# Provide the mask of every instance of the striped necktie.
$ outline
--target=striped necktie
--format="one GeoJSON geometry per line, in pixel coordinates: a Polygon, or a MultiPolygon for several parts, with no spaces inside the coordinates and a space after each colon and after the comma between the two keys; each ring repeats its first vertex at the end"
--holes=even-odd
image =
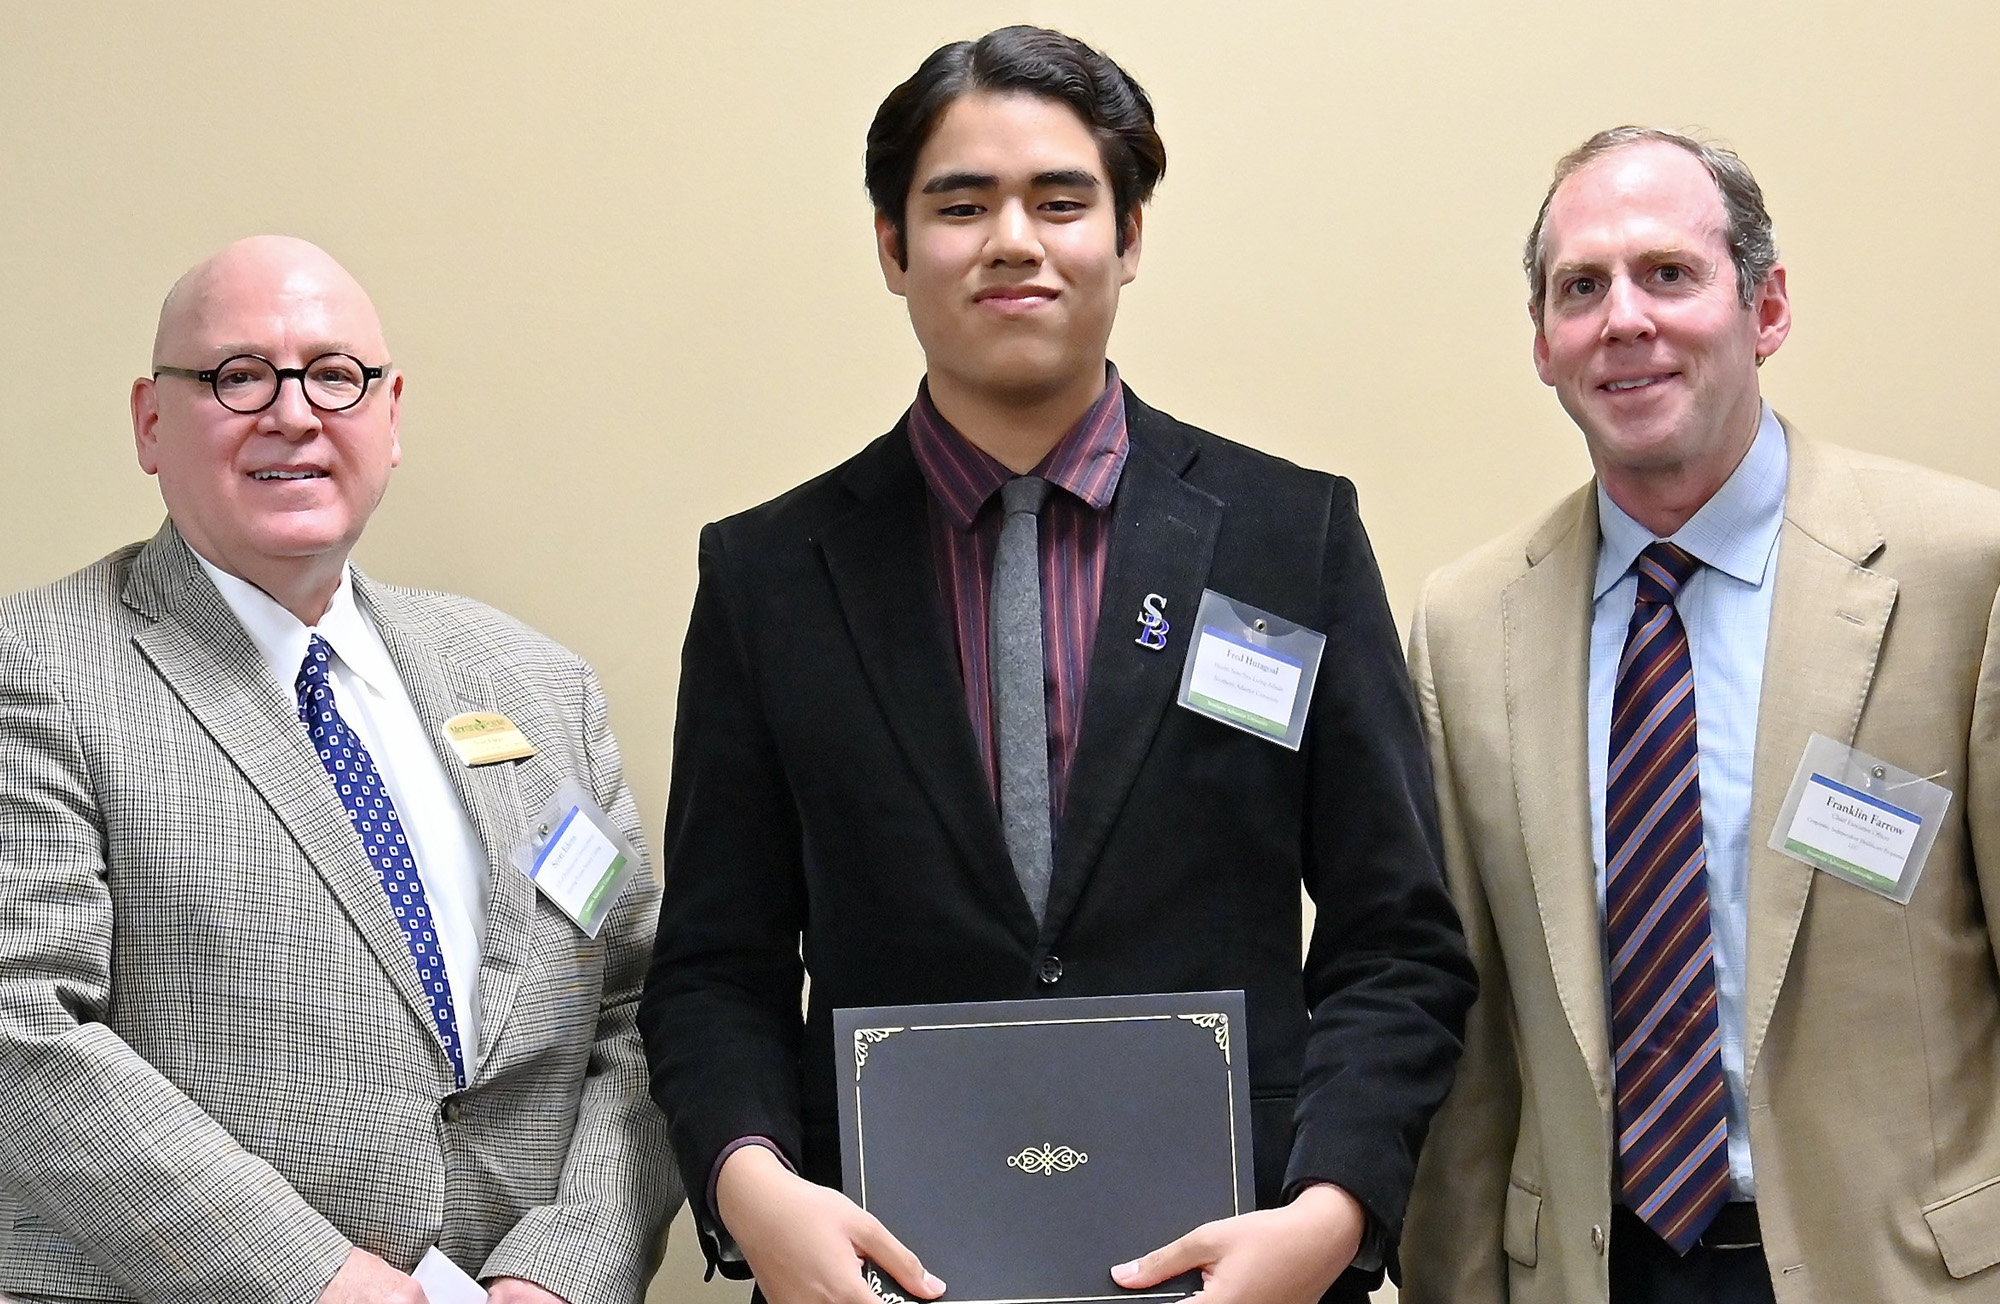
{"type": "Polygon", "coordinates": [[[1655,542],[1638,559],[1638,593],[1614,690],[1605,801],[1607,859],[1605,897],[1615,1068],[1619,1184],[1622,1201],[1679,1253],[1686,1253],[1728,1198],[1727,1120],[1699,783],[1693,670],[1687,634],[1673,601],[1701,563],[1673,543],[1655,542]]]}
{"type": "Polygon", "coordinates": [[[465,1073],[450,981],[416,864],[397,811],[368,751],[337,710],[330,676],[332,649],[320,635],[313,634],[295,683],[300,717],[354,827],[377,870],[414,961],[439,1039],[450,1060],[457,1087],[465,1086],[465,1073]]]}

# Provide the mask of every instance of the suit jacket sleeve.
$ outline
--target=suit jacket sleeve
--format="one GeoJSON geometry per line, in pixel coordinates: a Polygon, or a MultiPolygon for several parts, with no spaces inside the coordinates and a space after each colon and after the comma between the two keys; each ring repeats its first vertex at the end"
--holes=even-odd
{"type": "MultiPolygon", "coordinates": [[[[573,1304],[628,1304],[641,1298],[663,1242],[660,1233],[681,1198],[681,1185],[672,1165],[665,1121],[647,1095],[645,1055],[636,1026],[638,1000],[657,910],[658,886],[642,865],[603,930],[606,944],[602,997],[595,1038],[579,1097],[577,1122],[560,1179],[558,1200],[530,1211],[502,1240],[485,1262],[482,1277],[514,1276],[533,1281],[573,1304]]],[[[644,846],[634,800],[624,780],[620,752],[609,726],[606,702],[594,675],[586,669],[582,705],[591,794],[635,848],[644,846]]]]}
{"type": "Polygon", "coordinates": [[[743,1136],[767,1137],[797,1168],[802,1144],[800,1087],[803,889],[799,826],[773,738],[764,720],[744,644],[732,614],[732,563],[721,531],[711,524],[701,535],[698,587],[683,654],[666,831],[666,886],[654,958],[641,1013],[654,1095],[672,1123],[674,1146],[696,1224],[711,1263],[726,1263],[719,1224],[708,1204],[708,1175],[724,1147],[743,1136]]]}
{"type": "Polygon", "coordinates": [[[315,1300],[350,1250],[348,1241],[265,1161],[251,1154],[103,1023],[110,1007],[113,928],[106,829],[98,811],[81,741],[56,678],[16,635],[0,630],[0,1100],[6,1100],[8,1125],[0,1129],[0,1179],[140,1297],[177,1304],[315,1300]]]}
{"type": "Polygon", "coordinates": [[[1464,924],[1479,983],[1479,997],[1469,1013],[1465,1050],[1452,1091],[1432,1123],[1412,1196],[1403,1254],[1403,1298],[1410,1304],[1443,1301],[1453,1304],[1504,1304],[1508,1294],[1501,1232],[1514,1130],[1518,1121],[1521,1089],[1508,1014],[1512,1004],[1497,936],[1457,797],[1457,777],[1432,669],[1426,587],[1411,637],[1410,666],[1435,774],[1447,879],[1464,924]]]}
{"type": "Polygon", "coordinates": [[[1473,984],[1457,922],[1439,874],[1438,834],[1424,748],[1395,626],[1349,485],[1341,480],[1329,508],[1324,565],[1326,647],[1316,687],[1308,780],[1305,877],[1317,909],[1303,974],[1311,1021],[1299,1088],[1294,1145],[1285,1181],[1288,1191],[1309,1180],[1331,1180],[1354,1194],[1392,1241],[1400,1235],[1406,1202],[1430,1117],[1449,1087],[1473,984]]]}
{"type": "MultiPolygon", "coordinates": [[[[1979,884],[1989,945],[2000,947],[2000,594],[1989,614],[1969,730],[1965,800],[1973,870],[1979,884]]],[[[2000,952],[1996,952],[1996,967],[2000,967],[2000,952]]]]}

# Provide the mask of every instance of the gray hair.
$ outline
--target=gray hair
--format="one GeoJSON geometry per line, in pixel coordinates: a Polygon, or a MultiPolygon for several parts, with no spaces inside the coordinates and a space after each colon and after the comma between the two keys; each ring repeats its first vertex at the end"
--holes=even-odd
{"type": "Polygon", "coordinates": [[[1539,326],[1546,289],[1546,252],[1543,241],[1544,227],[1553,198],[1564,181],[1595,160],[1627,146],[1652,142],[1668,144],[1688,152],[1702,164],[1716,184],[1725,214],[1725,237],[1736,274],[1739,299],[1746,308],[1752,305],[1758,288],[1776,266],[1779,257],[1772,224],[1760,186],[1742,159],[1728,147],[1704,142],[1685,134],[1661,128],[1627,125],[1598,132],[1560,160],[1525,244],[1523,263],[1530,285],[1529,310],[1539,326]]]}

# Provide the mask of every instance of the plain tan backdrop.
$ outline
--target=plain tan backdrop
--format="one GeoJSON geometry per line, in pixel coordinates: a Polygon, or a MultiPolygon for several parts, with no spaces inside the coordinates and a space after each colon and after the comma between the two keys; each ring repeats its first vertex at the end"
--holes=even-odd
{"type": "MultiPolygon", "coordinates": [[[[2000,483],[1992,414],[2000,303],[1993,55],[2000,23],[1976,0],[1912,5],[1695,0],[1643,9],[1590,3],[1045,3],[431,4],[369,0],[326,6],[0,2],[0,590],[45,582],[156,528],[162,509],[131,451],[125,393],[146,362],[157,301],[181,269],[238,235],[277,230],[321,241],[373,290],[407,381],[403,464],[358,556],[376,576],[478,595],[563,639],[601,669],[655,853],[697,528],[827,468],[892,423],[913,392],[922,360],[876,268],[859,160],[873,106],[936,45],[1019,20],[1065,27],[1115,56],[1153,92],[1170,158],[1112,351],[1136,391],[1178,416],[1356,481],[1395,608],[1406,615],[1425,572],[1546,504],[1588,474],[1579,438],[1531,370],[1518,248],[1556,156],[1597,128],[1628,120],[1695,128],[1739,147],[1764,183],[1790,273],[1796,330],[1764,375],[1769,397],[1808,432],[2000,483]]],[[[653,1299],[719,1304],[744,1288],[699,1285],[698,1255],[682,1223],[653,1299]]]]}

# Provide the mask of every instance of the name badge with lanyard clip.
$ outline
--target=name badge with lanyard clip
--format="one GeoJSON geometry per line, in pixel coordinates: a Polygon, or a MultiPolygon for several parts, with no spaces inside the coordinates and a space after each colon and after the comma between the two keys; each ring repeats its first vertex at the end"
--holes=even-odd
{"type": "Polygon", "coordinates": [[[514,849],[511,862],[590,937],[595,938],[639,860],[634,850],[610,818],[572,777],[562,781],[554,798],[541,810],[531,836],[514,849]]]}
{"type": "Polygon", "coordinates": [[[1325,643],[1325,635],[1214,591],[1204,589],[1184,666],[1177,700],[1184,708],[1296,751],[1300,748],[1311,698],[1325,643]]]}
{"type": "Polygon", "coordinates": [[[1772,849],[1903,905],[1910,901],[1952,798],[1951,791],[1931,781],[1943,774],[1921,776],[1902,770],[1818,733],[1811,736],[1768,843],[1772,849]]]}

